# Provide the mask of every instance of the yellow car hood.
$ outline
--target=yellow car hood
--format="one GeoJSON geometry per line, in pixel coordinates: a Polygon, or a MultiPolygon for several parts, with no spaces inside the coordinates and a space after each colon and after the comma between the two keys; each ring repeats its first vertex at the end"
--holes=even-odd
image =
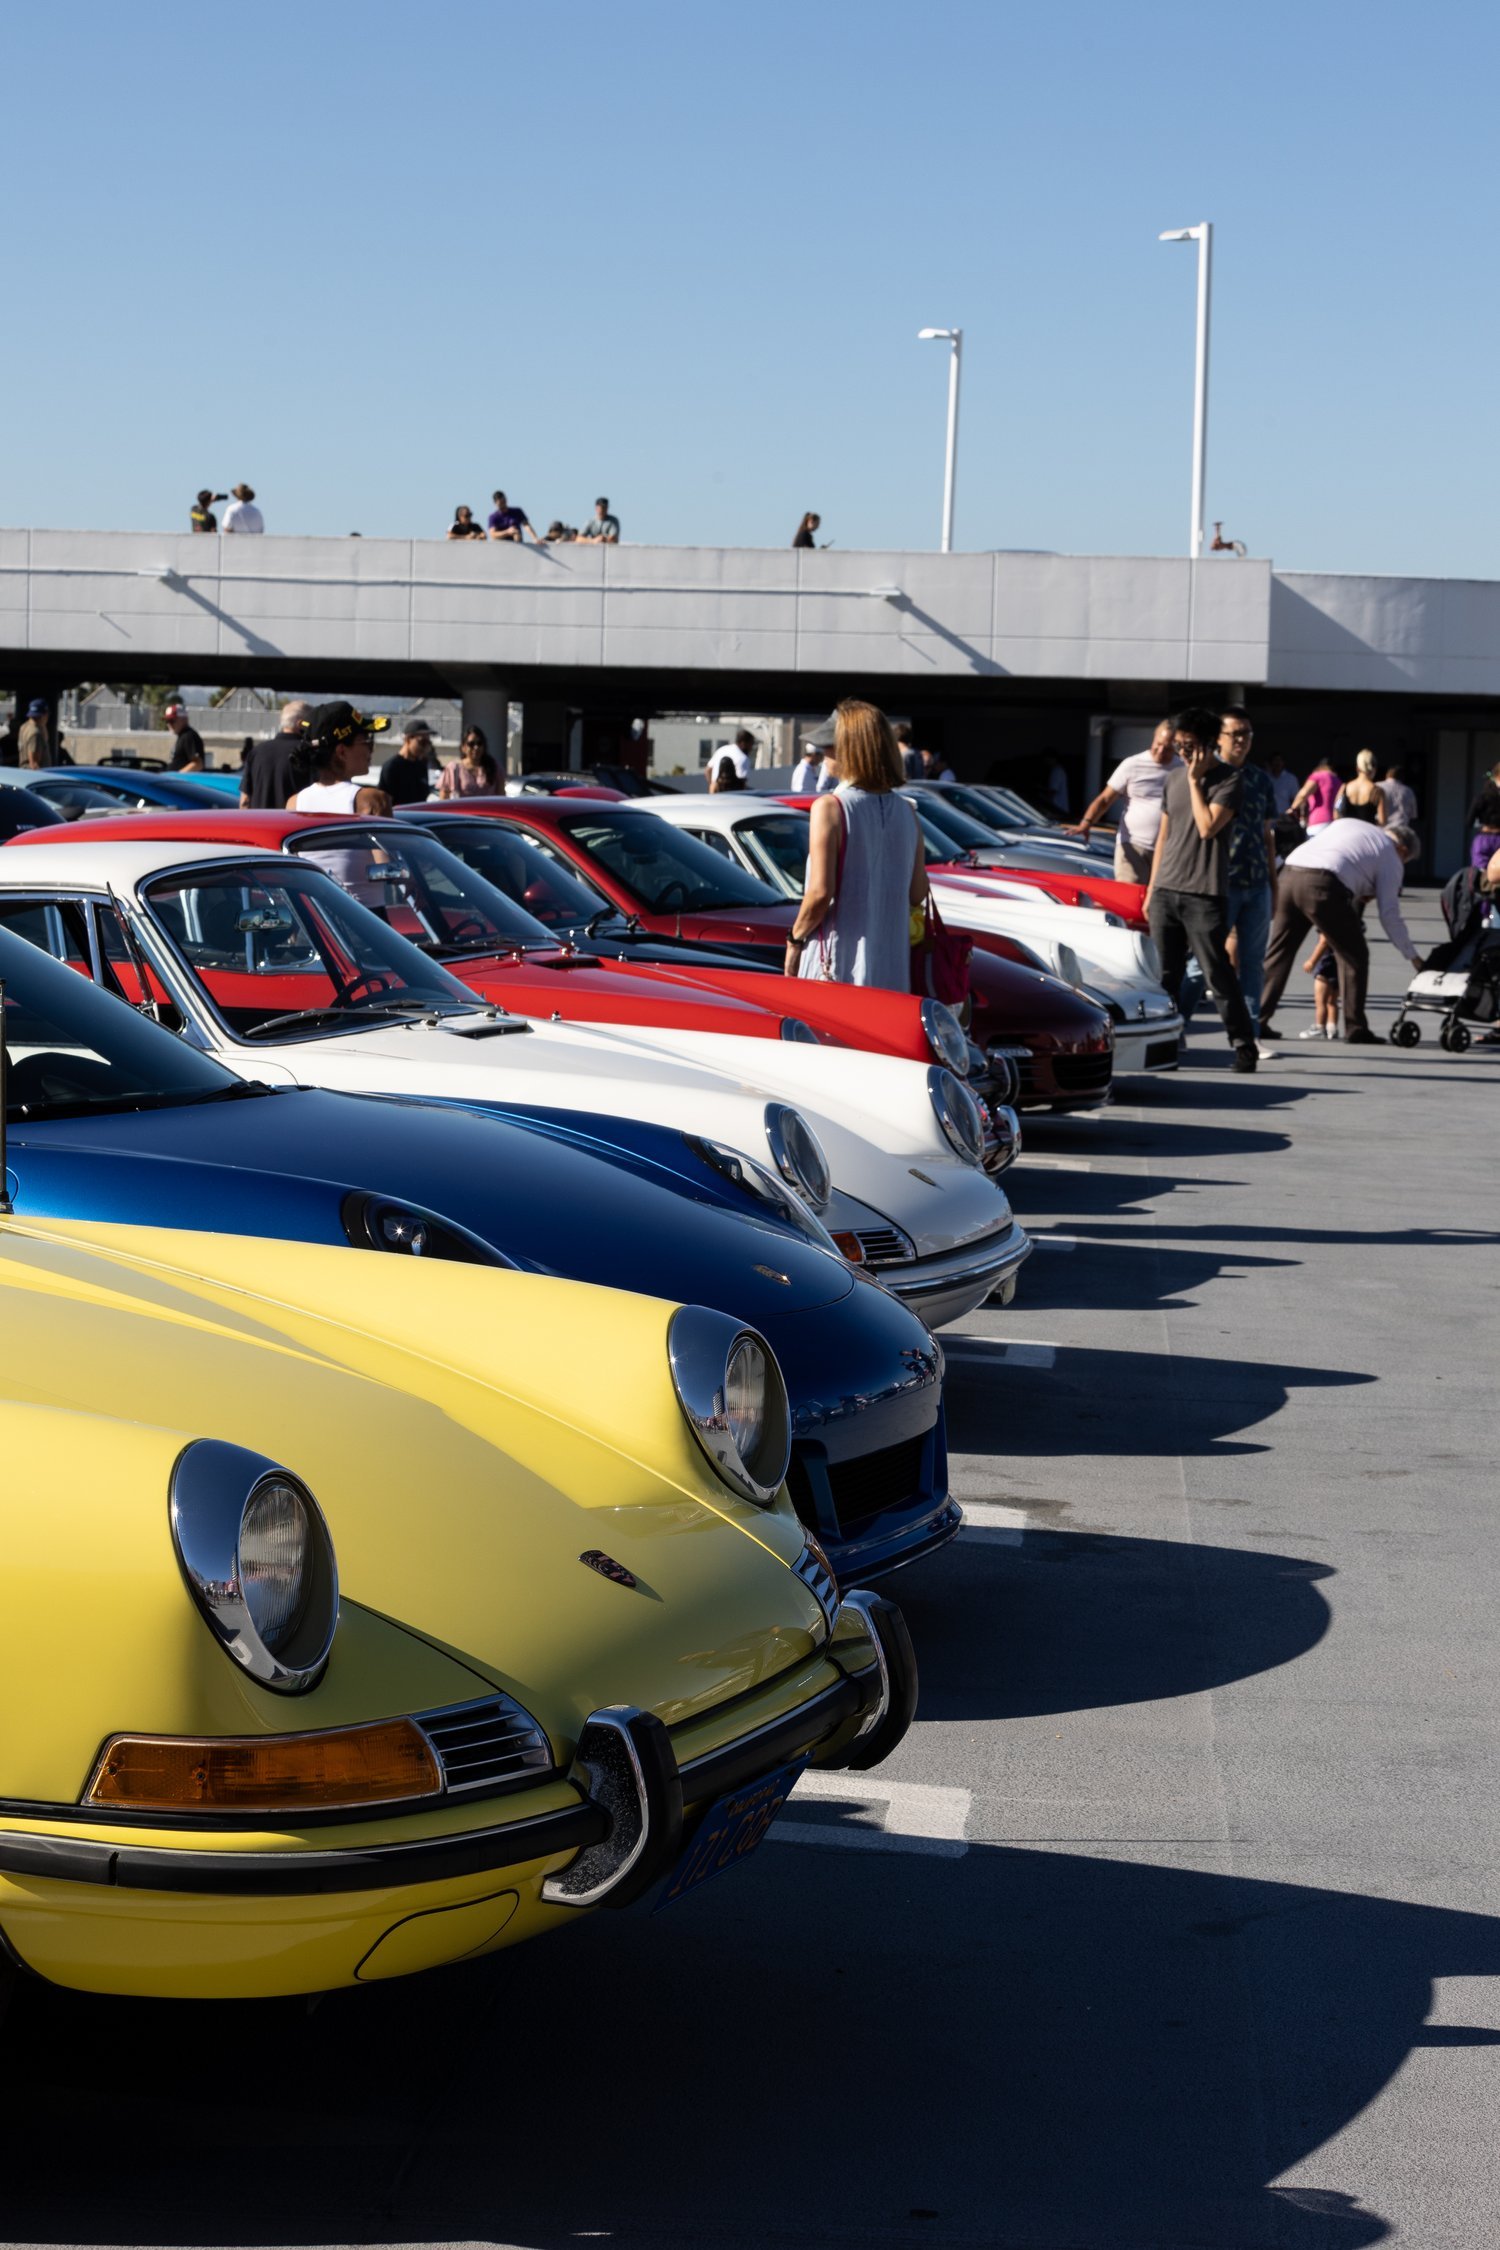
{"type": "MultiPolygon", "coordinates": [[[[671,1304],[572,1282],[318,1246],[79,1223],[0,1223],[0,1392],[12,1398],[250,1447],[291,1469],[315,1492],[333,1531],[343,1595],[420,1635],[519,1697],[564,1751],[584,1715],[600,1703],[636,1703],[674,1724],[802,1662],[823,1640],[821,1611],[791,1570],[804,1538],[786,1500],[765,1511],[735,1497],[708,1468],[677,1405],[666,1360],[671,1304]],[[633,1589],[580,1562],[597,1549],[635,1575],[633,1589]]],[[[173,1570],[164,1488],[159,1518],[164,1554],[173,1570]]],[[[296,1706],[266,1698],[294,1725],[296,1706]]]]}

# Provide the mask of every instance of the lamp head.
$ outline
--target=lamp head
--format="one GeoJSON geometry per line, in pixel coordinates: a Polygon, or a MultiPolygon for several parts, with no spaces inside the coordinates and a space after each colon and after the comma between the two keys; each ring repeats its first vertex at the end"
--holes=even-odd
{"type": "Polygon", "coordinates": [[[1206,222],[1195,226],[1163,232],[1157,238],[1162,242],[1197,241],[1203,237],[1206,231],[1206,222]]]}
{"type": "Polygon", "coordinates": [[[918,332],[918,340],[951,340],[960,332],[947,328],[928,327],[918,332]]]}

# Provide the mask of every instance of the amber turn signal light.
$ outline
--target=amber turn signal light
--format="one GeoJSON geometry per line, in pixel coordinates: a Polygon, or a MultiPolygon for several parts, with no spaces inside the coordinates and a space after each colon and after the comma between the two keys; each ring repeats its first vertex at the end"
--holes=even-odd
{"type": "Polygon", "coordinates": [[[319,1733],[208,1739],[119,1735],[107,1741],[85,1793],[85,1803],[122,1809],[281,1812],[361,1806],[438,1795],[443,1784],[436,1756],[422,1731],[408,1719],[319,1733]]]}
{"type": "Polygon", "coordinates": [[[834,1231],[832,1238],[837,1247],[848,1261],[858,1266],[865,1264],[865,1253],[857,1233],[850,1231],[834,1231]]]}

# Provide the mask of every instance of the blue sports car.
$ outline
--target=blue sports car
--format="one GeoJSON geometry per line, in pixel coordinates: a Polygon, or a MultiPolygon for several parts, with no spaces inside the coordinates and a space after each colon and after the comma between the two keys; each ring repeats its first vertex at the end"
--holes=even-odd
{"type": "Polygon", "coordinates": [[[437,1256],[513,1266],[713,1306],[757,1327],[775,1348],[786,1378],[794,1415],[792,1495],[843,1579],[867,1580],[945,1541],[961,1520],[948,1495],[940,1350],[919,1318],[882,1288],[851,1269],[779,1180],[744,1155],[660,1126],[578,1117],[518,1124],[480,1108],[249,1084],[24,940],[0,931],[0,986],[4,995],[6,1189],[19,1213],[345,1243],[366,1254],[437,1256]]]}

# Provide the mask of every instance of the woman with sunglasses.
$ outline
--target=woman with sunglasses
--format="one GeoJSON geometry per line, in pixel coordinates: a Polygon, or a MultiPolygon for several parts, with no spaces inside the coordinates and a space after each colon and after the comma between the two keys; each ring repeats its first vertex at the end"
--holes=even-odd
{"type": "Polygon", "coordinates": [[[498,767],[488,749],[486,737],[480,726],[470,726],[463,734],[458,761],[444,765],[440,778],[438,794],[441,799],[470,795],[491,795],[499,792],[501,785],[498,767]]]}

